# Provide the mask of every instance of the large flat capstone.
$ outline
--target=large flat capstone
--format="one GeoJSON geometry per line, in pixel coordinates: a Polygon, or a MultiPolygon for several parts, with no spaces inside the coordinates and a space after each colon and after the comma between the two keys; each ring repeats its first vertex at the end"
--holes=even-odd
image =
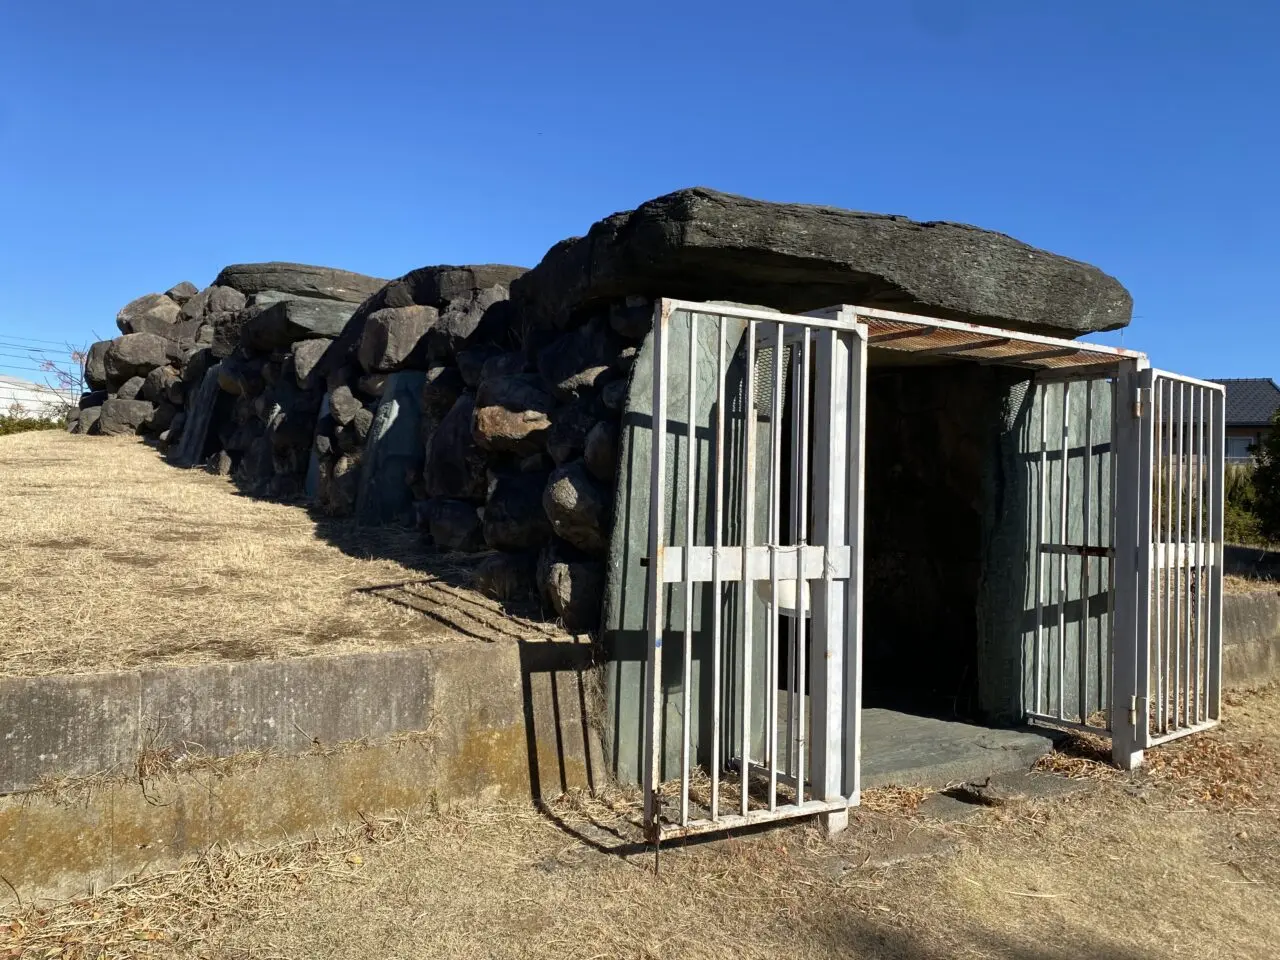
{"type": "Polygon", "coordinates": [[[284,262],[258,263],[229,265],[220,272],[214,282],[215,286],[229,287],[247,296],[273,291],[299,296],[358,303],[379,290],[386,284],[387,280],[334,268],[284,262]]]}
{"type": "Polygon", "coordinates": [[[997,232],[951,222],[917,222],[907,218],[807,205],[766,202],[694,187],[666,195],[597,222],[584,237],[565,240],[551,248],[538,266],[512,283],[512,297],[543,324],[562,326],[574,315],[627,295],[664,296],[700,300],[732,299],[799,313],[840,302],[882,307],[1007,328],[1070,336],[1125,326],[1131,318],[1132,297],[1120,283],[1094,266],[1041,250],[997,232]]]}

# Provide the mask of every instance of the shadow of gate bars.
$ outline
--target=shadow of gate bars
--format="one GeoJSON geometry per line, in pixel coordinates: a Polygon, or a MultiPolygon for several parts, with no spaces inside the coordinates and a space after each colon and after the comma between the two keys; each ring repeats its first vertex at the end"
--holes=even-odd
{"type": "Polygon", "coordinates": [[[1036,531],[1023,559],[1035,592],[1035,638],[1024,647],[1024,717],[1029,722],[1110,734],[1115,761],[1126,769],[1140,763],[1144,749],[1217,723],[1220,709],[1223,411],[1221,386],[1151,370],[1140,352],[845,304],[800,316],[735,306],[662,299],[654,307],[646,567],[646,655],[642,765],[645,831],[652,841],[817,814],[838,831],[860,799],[866,371],[870,351],[915,355],[913,362],[966,361],[1024,370],[1034,397],[1040,437],[1028,436],[1036,531]]]}

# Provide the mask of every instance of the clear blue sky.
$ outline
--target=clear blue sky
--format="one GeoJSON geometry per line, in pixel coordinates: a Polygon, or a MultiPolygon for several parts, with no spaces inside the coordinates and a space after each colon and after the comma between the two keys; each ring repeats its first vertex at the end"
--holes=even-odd
{"type": "Polygon", "coordinates": [[[203,287],[228,262],[279,259],[336,265],[389,278],[428,263],[494,261],[533,265],[552,242],[583,232],[595,219],[675,188],[700,184],[768,199],[810,202],[978,224],[1101,266],[1133,291],[1136,317],[1122,343],[1150,352],[1156,364],[1199,376],[1280,376],[1280,239],[1280,12],[1266,2],[919,0],[915,2],[552,3],[292,2],[4,2],[0,20],[0,344],[18,337],[80,341],[113,335],[115,310],[132,297],[188,278],[203,287]]]}

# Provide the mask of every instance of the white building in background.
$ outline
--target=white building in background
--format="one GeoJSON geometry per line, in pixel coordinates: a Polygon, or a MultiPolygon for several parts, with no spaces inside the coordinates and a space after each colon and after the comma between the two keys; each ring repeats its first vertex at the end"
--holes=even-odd
{"type": "Polygon", "coordinates": [[[31,418],[57,419],[77,404],[78,398],[74,392],[57,390],[49,386],[0,373],[0,416],[7,416],[14,413],[31,418]]]}

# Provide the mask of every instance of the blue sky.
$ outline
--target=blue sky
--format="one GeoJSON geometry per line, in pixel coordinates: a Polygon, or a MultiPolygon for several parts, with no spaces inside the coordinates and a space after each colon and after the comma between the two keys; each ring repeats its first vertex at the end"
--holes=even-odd
{"type": "MultiPolygon", "coordinates": [[[[335,265],[389,278],[427,263],[493,261],[533,265],[555,240],[582,233],[595,219],[678,187],[701,184],[759,197],[974,223],[1103,267],[1133,291],[1136,319],[1127,332],[1102,339],[1148,351],[1157,365],[1200,376],[1280,376],[1280,316],[1274,292],[1280,269],[1280,11],[1262,2],[1021,2],[948,0],[862,3],[499,3],[281,2],[105,2],[7,3],[0,7],[0,345],[40,340],[81,342],[115,334],[114,312],[132,297],[188,278],[203,287],[228,262],[280,259],[335,265]]],[[[23,352],[0,346],[0,371],[21,371],[23,352]]]]}

